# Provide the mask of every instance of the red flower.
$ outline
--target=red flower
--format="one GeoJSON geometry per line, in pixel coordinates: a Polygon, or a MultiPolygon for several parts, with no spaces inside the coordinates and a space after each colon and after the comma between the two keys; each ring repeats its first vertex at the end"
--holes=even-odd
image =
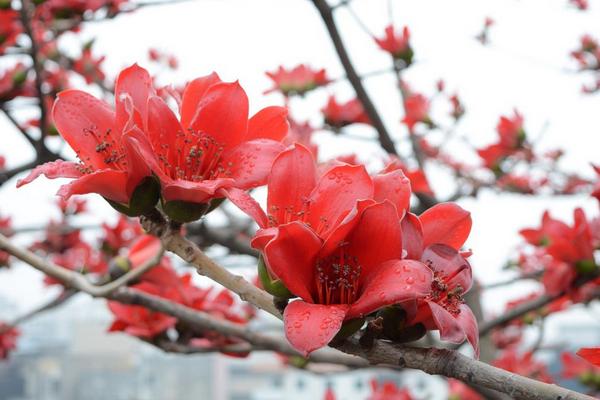
{"type": "MultiPolygon", "coordinates": [[[[10,237],[13,233],[11,225],[12,225],[10,217],[0,217],[0,234],[10,237]]],[[[0,251],[0,267],[4,267],[9,266],[10,254],[4,251],[0,251]]]]}
{"type": "Polygon", "coordinates": [[[405,115],[402,122],[405,123],[411,132],[413,131],[415,125],[420,122],[431,124],[431,121],[428,115],[429,111],[429,100],[421,94],[415,93],[407,94],[404,100],[405,115]]]}
{"type": "MultiPolygon", "coordinates": [[[[563,368],[561,375],[564,379],[581,378],[591,375],[600,375],[600,366],[591,363],[584,357],[577,357],[573,354],[569,352],[563,352],[561,355],[561,360],[563,368]]],[[[581,349],[577,354],[581,356],[581,349]]]]}
{"type": "Polygon", "coordinates": [[[326,390],[323,400],[336,400],[336,399],[335,395],[333,391],[329,386],[326,390]]]}
{"type": "Polygon", "coordinates": [[[17,339],[20,334],[19,330],[3,322],[0,322],[0,360],[7,359],[10,352],[16,348],[16,343],[17,339]]]}
{"type": "Polygon", "coordinates": [[[395,383],[391,381],[384,382],[379,385],[376,380],[372,380],[371,385],[373,392],[366,400],[412,400],[413,398],[409,390],[397,387],[395,383]]]}
{"type": "Polygon", "coordinates": [[[572,5],[576,7],[580,10],[584,11],[588,9],[589,5],[588,0],[569,0],[572,5]]]}
{"type": "Polygon", "coordinates": [[[63,138],[75,151],[80,159],[80,163],[60,161],[50,162],[35,168],[28,176],[17,183],[17,187],[28,184],[42,174],[51,179],[58,178],[73,178],[72,182],[61,187],[58,193],[61,197],[68,198],[75,194],[98,193],[110,201],[128,205],[132,199],[133,192],[143,179],[151,175],[150,169],[138,158],[132,156],[132,152],[129,148],[130,142],[124,139],[138,130],[136,123],[146,117],[148,111],[146,107],[134,109],[131,104],[146,102],[150,81],[139,74],[140,67],[135,65],[122,71],[117,79],[115,88],[116,112],[107,104],[82,91],[74,90],[63,91],[58,96],[53,109],[53,117],[56,127],[63,138]]]}
{"type": "Polygon", "coordinates": [[[524,118],[515,108],[513,117],[501,116],[500,120],[496,128],[500,138],[500,144],[507,148],[516,148],[520,146],[524,140],[526,135],[523,128],[524,118]]]}
{"type": "MultiPolygon", "coordinates": [[[[127,305],[112,301],[108,301],[108,306],[110,310],[116,318],[112,325],[108,328],[110,332],[121,331],[140,338],[151,338],[166,331],[168,329],[174,327],[177,320],[173,317],[161,313],[155,312],[141,306],[133,305],[127,305]]],[[[160,295],[164,292],[157,286],[148,282],[144,282],[133,286],[133,288],[152,295],[160,295]]]]}
{"type": "Polygon", "coordinates": [[[273,159],[283,148],[280,142],[288,132],[287,111],[281,107],[266,107],[248,119],[248,99],[245,92],[237,82],[231,83],[222,82],[216,73],[191,81],[184,91],[180,111],[180,121],[162,99],[154,94],[149,88],[150,78],[146,71],[136,66],[131,71],[140,78],[133,81],[137,96],[132,98],[131,108],[138,111],[133,115],[141,117],[138,125],[145,128],[128,138],[131,147],[136,149],[137,162],[147,164],[160,181],[165,211],[169,214],[169,202],[176,201],[203,204],[226,195],[228,189],[236,188],[245,190],[265,184],[273,159]]]}
{"type": "Polygon", "coordinates": [[[113,227],[103,222],[102,227],[104,236],[102,239],[101,247],[104,252],[112,256],[118,254],[119,250],[130,245],[133,240],[142,235],[143,231],[138,221],[130,219],[120,214],[117,222],[113,227]]]}
{"type": "Polygon", "coordinates": [[[448,379],[449,389],[449,393],[448,400],[484,400],[481,396],[467,385],[461,381],[454,379],[448,379]]]}
{"type": "Polygon", "coordinates": [[[543,363],[534,359],[532,352],[527,352],[519,355],[516,351],[511,349],[504,352],[501,356],[492,363],[495,367],[501,368],[513,373],[547,383],[552,383],[553,380],[546,367],[543,363]]]}
{"type": "Polygon", "coordinates": [[[340,128],[355,123],[371,124],[369,118],[365,112],[360,101],[356,98],[344,103],[338,103],[336,99],[330,95],[327,105],[321,110],[323,114],[326,124],[327,124],[334,128],[340,128]]]}
{"type": "Polygon", "coordinates": [[[15,66],[5,71],[0,77],[0,102],[7,102],[19,96],[31,96],[35,93],[30,83],[27,79],[27,68],[21,63],[17,63],[15,66]]]}
{"type": "Polygon", "coordinates": [[[278,90],[286,96],[298,94],[302,95],[309,91],[321,86],[327,85],[330,81],[326,73],[325,69],[315,70],[305,64],[301,64],[289,70],[281,66],[274,72],[267,72],[266,74],[274,83],[274,87],[264,92],[265,94],[270,93],[278,90]]]}
{"type": "Polygon", "coordinates": [[[86,83],[90,84],[96,82],[103,82],[105,78],[105,74],[102,70],[101,65],[106,57],[102,56],[94,59],[91,48],[84,48],[80,57],[73,62],[73,70],[85,78],[86,83]]]}
{"type": "Polygon", "coordinates": [[[463,295],[472,287],[472,274],[470,264],[454,249],[444,244],[434,244],[425,249],[420,260],[433,271],[433,279],[429,293],[425,298],[419,301],[414,315],[409,314],[408,325],[422,324],[429,330],[439,330],[441,339],[447,341],[458,344],[468,340],[475,352],[476,357],[479,356],[478,333],[477,321],[469,307],[464,302],[463,295]]]}
{"type": "Polygon", "coordinates": [[[423,295],[430,286],[431,273],[424,265],[417,262],[400,260],[402,253],[402,235],[399,219],[408,205],[408,198],[404,194],[408,184],[399,171],[371,179],[363,166],[336,165],[319,177],[312,155],[306,148],[297,145],[276,157],[269,180],[267,201],[268,217],[255,205],[245,209],[262,227],[253,240],[253,246],[261,249],[271,276],[279,279],[292,294],[301,298],[287,305],[284,314],[286,337],[295,348],[305,354],[324,346],[337,334],[344,320],[360,318],[384,306],[399,303],[423,295]]]}
{"type": "Polygon", "coordinates": [[[597,367],[600,367],[600,348],[581,348],[576,354],[586,360],[592,364],[597,367]]]}
{"type": "Polygon", "coordinates": [[[381,38],[374,38],[375,41],[380,48],[392,55],[395,59],[403,60],[408,67],[412,63],[412,59],[414,54],[409,42],[410,36],[409,30],[407,26],[404,27],[401,35],[396,34],[395,30],[393,25],[388,25],[385,29],[385,35],[381,38]]]}

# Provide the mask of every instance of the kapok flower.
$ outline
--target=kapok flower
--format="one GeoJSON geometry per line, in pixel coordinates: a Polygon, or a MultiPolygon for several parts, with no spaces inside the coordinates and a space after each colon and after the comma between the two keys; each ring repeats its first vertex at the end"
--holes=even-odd
{"type": "Polygon", "coordinates": [[[237,82],[232,83],[222,82],[216,73],[191,81],[183,91],[179,120],[167,105],[150,87],[150,77],[146,71],[134,65],[134,73],[140,77],[133,83],[138,95],[132,98],[131,106],[135,115],[142,116],[139,130],[128,139],[138,161],[146,163],[160,181],[163,209],[173,219],[184,223],[196,219],[204,213],[212,199],[226,197],[228,189],[235,188],[245,190],[265,184],[273,160],[284,148],[280,141],[286,136],[289,126],[286,118],[287,112],[285,108],[276,106],[264,108],[248,119],[248,99],[244,90],[237,82]],[[181,207],[182,203],[191,207],[181,207]]]}
{"type": "Polygon", "coordinates": [[[413,131],[415,125],[420,122],[431,124],[431,121],[428,114],[429,112],[429,100],[424,95],[416,93],[411,93],[406,96],[404,100],[405,115],[402,122],[405,123],[411,132],[413,131]]]}
{"type": "Polygon", "coordinates": [[[600,348],[581,348],[576,354],[589,362],[594,365],[600,367],[600,348]]]}
{"type": "Polygon", "coordinates": [[[409,30],[407,26],[403,27],[401,35],[396,33],[393,25],[388,25],[385,29],[384,37],[380,38],[374,38],[375,41],[380,48],[388,53],[396,59],[404,61],[406,67],[408,67],[412,62],[414,54],[409,42],[410,36],[409,30]]]}
{"type": "Polygon", "coordinates": [[[139,75],[139,66],[135,65],[122,71],[117,78],[115,90],[116,110],[112,109],[109,105],[84,92],[77,90],[67,90],[60,93],[54,105],[52,113],[55,125],[60,134],[76,153],[81,162],[53,161],[37,167],[25,178],[16,183],[18,188],[43,175],[50,179],[59,178],[72,178],[72,182],[61,187],[58,194],[65,199],[76,194],[98,193],[123,211],[138,215],[155,206],[157,199],[156,189],[152,190],[151,172],[147,165],[129,150],[130,142],[123,139],[141,128],[140,120],[146,119],[147,107],[132,109],[133,98],[138,104],[146,101],[147,97],[143,89],[149,90],[150,81],[139,75]],[[144,185],[138,196],[132,196],[139,185],[144,185]]]}
{"type": "Polygon", "coordinates": [[[380,384],[374,379],[371,381],[372,393],[366,400],[414,400],[410,392],[407,388],[400,388],[392,381],[387,381],[380,384]]]}
{"type": "Polygon", "coordinates": [[[470,265],[456,250],[449,246],[441,244],[433,244],[425,249],[420,260],[433,271],[433,278],[430,291],[425,298],[419,300],[415,314],[411,316],[411,309],[407,310],[409,314],[408,322],[409,326],[421,323],[429,330],[439,330],[441,339],[447,341],[458,344],[468,340],[475,352],[475,356],[479,357],[478,332],[477,321],[469,307],[465,304],[463,296],[472,287],[472,274],[470,265]]]}
{"type": "MultiPolygon", "coordinates": [[[[177,319],[168,315],[153,311],[141,306],[124,304],[114,301],[108,301],[108,307],[115,317],[115,320],[109,328],[109,332],[121,331],[137,337],[150,339],[158,335],[175,326],[177,319]]],[[[143,282],[133,286],[133,288],[152,295],[161,295],[163,292],[160,287],[147,282],[143,282]]]]}
{"type": "Polygon", "coordinates": [[[344,103],[338,103],[336,99],[330,95],[327,105],[321,110],[325,119],[325,123],[334,128],[340,128],[355,123],[371,124],[370,120],[358,98],[354,98],[344,103]]]}
{"type": "Polygon", "coordinates": [[[14,350],[16,346],[17,339],[20,334],[19,330],[3,322],[0,322],[0,360],[8,358],[10,352],[14,350]]]}
{"type": "Polygon", "coordinates": [[[270,93],[275,91],[279,91],[286,96],[295,95],[303,95],[307,92],[321,86],[327,85],[331,81],[327,76],[325,69],[316,70],[304,64],[301,64],[290,70],[280,66],[276,72],[266,72],[266,74],[274,83],[273,87],[265,92],[265,94],[270,93]]]}
{"type": "Polygon", "coordinates": [[[408,203],[400,194],[409,182],[396,172],[373,181],[363,166],[336,165],[318,177],[315,163],[310,151],[299,145],[280,154],[274,161],[268,188],[268,216],[258,207],[246,207],[245,211],[255,218],[262,228],[251,242],[253,246],[262,250],[266,264],[271,276],[279,280],[293,295],[301,298],[288,304],[283,315],[286,335],[291,344],[305,355],[329,343],[341,328],[344,321],[363,317],[385,306],[415,299],[426,294],[431,284],[431,271],[423,264],[409,260],[402,260],[402,234],[398,214],[403,215],[408,203]],[[389,194],[394,203],[385,199],[389,194]]]}
{"type": "Polygon", "coordinates": [[[515,108],[513,117],[501,116],[496,128],[500,139],[500,144],[508,148],[516,148],[520,146],[526,138],[526,134],[523,127],[524,121],[524,117],[515,108]]]}
{"type": "Polygon", "coordinates": [[[584,358],[578,357],[572,353],[568,352],[563,352],[561,355],[562,368],[561,376],[566,379],[570,379],[577,378],[583,382],[591,380],[591,381],[595,381],[594,377],[600,377],[600,367],[591,363],[584,358]]]}

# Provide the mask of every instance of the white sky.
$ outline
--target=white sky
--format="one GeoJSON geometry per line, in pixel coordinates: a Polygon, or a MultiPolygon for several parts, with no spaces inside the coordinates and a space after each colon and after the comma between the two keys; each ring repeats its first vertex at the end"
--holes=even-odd
{"type": "MultiPolygon", "coordinates": [[[[394,22],[398,25],[409,25],[417,60],[405,76],[414,89],[432,95],[438,78],[444,78],[450,91],[458,90],[468,112],[459,128],[477,147],[494,141],[498,115],[511,113],[516,106],[525,116],[526,129],[534,138],[548,122],[541,146],[550,148],[558,146],[566,150],[564,167],[591,176],[590,161],[599,162],[600,97],[580,95],[580,86],[586,79],[573,73],[575,66],[567,57],[584,32],[600,37],[600,1],[591,0],[591,10],[583,13],[567,6],[567,0],[423,0],[403,1],[393,1],[394,22]],[[472,38],[480,31],[486,15],[497,21],[491,32],[491,46],[483,47],[472,38]]],[[[193,2],[146,8],[131,15],[123,15],[111,21],[89,25],[83,32],[81,42],[97,35],[96,52],[107,55],[106,65],[112,74],[135,61],[147,66],[147,47],[153,47],[171,52],[179,58],[181,67],[176,76],[163,75],[166,84],[171,78],[179,82],[216,70],[225,81],[239,79],[248,93],[253,110],[283,101],[278,94],[263,96],[262,92],[271,86],[263,71],[305,62],[315,67],[326,67],[333,78],[343,75],[334,51],[318,15],[308,0],[198,0],[193,2]]],[[[597,204],[583,196],[563,198],[526,198],[516,195],[497,195],[483,192],[479,198],[466,200],[461,204],[473,213],[474,227],[467,245],[474,250],[472,262],[476,276],[483,282],[494,282],[507,276],[500,269],[519,241],[516,230],[538,223],[544,209],[549,208],[556,216],[570,219],[574,206],[584,206],[590,215],[597,213],[597,204]]],[[[0,188],[0,213],[12,215],[16,226],[42,224],[54,211],[51,198],[61,182],[40,180],[18,191],[12,182],[0,188]]],[[[378,49],[345,10],[339,10],[338,21],[357,68],[363,73],[389,67],[389,58],[378,49]]],[[[49,295],[37,273],[26,267],[0,273],[0,294],[13,300],[23,310],[49,295]]],[[[395,139],[405,148],[406,132],[398,122],[402,117],[392,75],[368,78],[366,84],[395,139]]],[[[328,156],[357,151],[365,161],[380,153],[378,147],[362,141],[339,140],[325,133],[319,137],[322,155],[328,156]]],[[[353,7],[372,31],[379,35],[389,20],[387,0],[354,0],[353,7]]],[[[346,100],[353,92],[343,81],[293,104],[296,116],[314,118],[330,92],[346,100]]],[[[0,118],[0,153],[8,157],[9,166],[17,165],[31,156],[21,138],[8,130],[8,123],[0,118]]],[[[486,306],[498,312],[507,298],[523,295],[531,285],[525,284],[491,293],[485,297],[486,306]]],[[[434,183],[446,188],[445,176],[433,174],[434,183]]],[[[356,134],[372,135],[369,128],[354,128],[356,134]]],[[[456,158],[470,157],[464,150],[457,150],[456,158]]],[[[107,210],[101,201],[93,201],[100,209],[107,210]]],[[[77,43],[76,38],[69,38],[65,43],[77,43]]]]}

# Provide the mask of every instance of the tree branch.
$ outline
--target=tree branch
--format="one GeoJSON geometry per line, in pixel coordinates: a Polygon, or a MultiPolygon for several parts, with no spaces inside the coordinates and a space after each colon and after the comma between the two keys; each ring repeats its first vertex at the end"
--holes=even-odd
{"type": "Polygon", "coordinates": [[[349,80],[355,91],[358,98],[375,129],[377,130],[380,144],[383,149],[391,154],[398,155],[398,153],[387,129],[375,106],[367,92],[362,82],[351,61],[335,22],[333,15],[332,9],[328,4],[326,0],[311,0],[319,12],[333,42],[337,54],[349,80]]]}
{"type": "Polygon", "coordinates": [[[409,368],[418,369],[433,375],[441,375],[458,379],[468,384],[477,385],[504,393],[516,399],[531,400],[591,400],[592,397],[574,392],[555,385],[548,384],[514,374],[478,361],[469,358],[455,351],[434,348],[428,349],[404,347],[383,341],[375,341],[371,348],[362,348],[357,338],[351,338],[337,347],[347,353],[354,354],[366,359],[373,365],[390,365],[402,368],[409,368]]]}

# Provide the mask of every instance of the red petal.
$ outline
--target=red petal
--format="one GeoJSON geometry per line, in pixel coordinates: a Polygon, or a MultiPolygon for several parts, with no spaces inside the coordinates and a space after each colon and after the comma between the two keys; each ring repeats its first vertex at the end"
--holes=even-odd
{"type": "Polygon", "coordinates": [[[600,366],[600,348],[581,348],[576,354],[591,363],[597,366],[600,366]]]}
{"type": "Polygon", "coordinates": [[[454,203],[439,203],[426,211],[420,217],[423,228],[424,243],[422,244],[426,247],[431,244],[438,243],[445,244],[458,250],[465,242],[470,232],[472,224],[470,213],[454,203]]]}
{"type": "Polygon", "coordinates": [[[242,211],[255,220],[261,228],[266,228],[268,225],[268,220],[267,216],[258,203],[246,191],[236,188],[229,188],[222,191],[225,197],[229,199],[233,203],[242,211]]]}
{"type": "Polygon", "coordinates": [[[146,125],[148,110],[148,98],[153,91],[152,84],[152,80],[148,72],[134,63],[133,65],[121,71],[116,81],[115,88],[116,120],[116,126],[117,130],[122,131],[132,117],[134,121],[140,129],[145,129],[146,125]],[[125,104],[125,100],[127,97],[131,99],[132,110],[128,110],[125,104]],[[129,114],[133,112],[133,115],[129,114]]]}
{"type": "Polygon", "coordinates": [[[255,139],[255,140],[244,142],[230,150],[225,152],[220,164],[229,169],[230,174],[225,175],[235,180],[236,187],[243,189],[249,189],[266,184],[274,160],[285,148],[281,143],[268,139],[255,139]]]}
{"type": "Polygon", "coordinates": [[[228,188],[234,185],[233,179],[223,178],[218,178],[213,180],[208,180],[197,182],[178,180],[172,182],[166,185],[163,189],[163,196],[165,201],[178,200],[197,203],[203,203],[217,197],[222,197],[216,193],[221,189],[228,188]]]}
{"type": "Polygon", "coordinates": [[[126,188],[127,186],[127,175],[125,171],[109,170],[101,170],[91,174],[85,175],[60,188],[57,194],[66,200],[73,195],[96,193],[110,200],[122,203],[128,203],[129,199],[126,188]]]}
{"type": "Polygon", "coordinates": [[[41,175],[45,175],[48,179],[65,178],[77,178],[83,175],[80,170],[80,164],[72,162],[68,162],[61,160],[50,162],[38,166],[31,171],[28,176],[17,181],[17,188],[29,183],[36,179],[41,175]]]}
{"type": "Polygon", "coordinates": [[[160,153],[167,152],[170,150],[170,157],[167,158],[171,165],[177,165],[176,158],[178,154],[176,149],[171,147],[175,146],[177,134],[184,131],[177,118],[170,108],[161,98],[155,96],[149,99],[148,108],[148,137],[154,148],[160,153]],[[170,146],[167,150],[162,150],[162,145],[170,146]]]}
{"type": "Polygon", "coordinates": [[[213,85],[209,87],[203,97],[196,114],[190,125],[194,129],[200,132],[203,132],[211,136],[226,149],[232,148],[240,143],[246,136],[248,121],[248,99],[246,94],[242,87],[237,82],[231,83],[222,82],[213,85]]]}
{"type": "Polygon", "coordinates": [[[327,345],[335,336],[339,331],[341,327],[348,309],[348,305],[329,305],[311,304],[300,300],[294,301],[287,305],[284,312],[284,325],[287,339],[293,347],[306,357],[311,352],[327,345]]]}
{"type": "Polygon", "coordinates": [[[76,90],[67,90],[58,94],[53,109],[53,118],[57,129],[65,140],[78,155],[82,161],[96,169],[111,168],[104,163],[105,155],[96,151],[97,146],[108,136],[107,142],[113,140],[118,144],[122,132],[114,131],[115,114],[109,105],[84,92],[76,90]]]}
{"type": "Polygon", "coordinates": [[[188,129],[198,110],[200,101],[205,94],[209,87],[221,81],[218,75],[214,72],[209,75],[204,77],[198,78],[188,83],[183,93],[181,108],[181,125],[186,129],[188,129]]]}
{"type": "Polygon", "coordinates": [[[137,240],[131,246],[129,250],[128,258],[133,268],[139,267],[149,260],[157,254],[161,244],[159,239],[151,235],[143,235],[137,240]]]}
{"type": "Polygon", "coordinates": [[[371,276],[383,262],[394,259],[398,260],[402,258],[402,234],[400,222],[397,216],[397,212],[395,206],[388,201],[382,203],[378,203],[368,207],[363,212],[360,219],[355,228],[347,239],[349,243],[348,251],[352,256],[357,257],[358,261],[361,266],[361,272],[360,281],[369,280],[371,276]]]}
{"type": "Polygon", "coordinates": [[[460,314],[456,318],[459,324],[465,332],[467,339],[473,348],[475,353],[475,358],[479,358],[480,353],[479,344],[479,334],[477,321],[471,310],[468,305],[462,304],[460,307],[460,314]]]}
{"type": "Polygon", "coordinates": [[[357,200],[368,199],[372,198],[373,192],[373,183],[364,166],[343,165],[334,167],[325,173],[319,180],[310,197],[308,221],[318,234],[322,237],[327,237],[328,235],[355,205],[357,200]]]}
{"type": "Polygon", "coordinates": [[[297,145],[283,152],[279,155],[274,160],[269,178],[268,188],[267,209],[268,213],[273,216],[277,224],[283,224],[293,217],[288,215],[286,220],[286,210],[290,210],[295,214],[306,210],[308,197],[316,184],[316,168],[314,159],[312,153],[302,145],[297,145]]]}
{"type": "Polygon", "coordinates": [[[322,244],[321,240],[305,224],[297,222],[280,226],[276,236],[265,246],[264,253],[266,263],[270,269],[284,284],[292,293],[307,301],[313,302],[312,292],[314,285],[315,262],[317,254],[322,244]]]}
{"type": "Polygon", "coordinates": [[[423,231],[421,223],[418,217],[412,213],[408,213],[402,220],[401,227],[402,225],[403,245],[407,253],[405,258],[414,259],[420,259],[423,251],[423,231]]]}
{"type": "Polygon", "coordinates": [[[472,270],[468,262],[461,255],[458,251],[451,247],[439,244],[435,244],[426,248],[421,257],[421,261],[425,262],[435,272],[439,272],[444,276],[449,278],[448,285],[450,290],[460,286],[464,292],[468,291],[472,285],[472,270]]]}
{"type": "Polygon", "coordinates": [[[373,179],[374,187],[374,199],[379,202],[383,202],[384,200],[388,200],[396,206],[400,219],[408,209],[409,211],[411,193],[410,180],[404,175],[403,171],[399,169],[388,173],[376,175],[373,179]]]}
{"type": "Polygon", "coordinates": [[[248,123],[248,128],[246,140],[265,138],[280,141],[287,135],[289,128],[289,124],[287,118],[287,108],[276,106],[270,106],[261,110],[251,117],[248,123]]]}
{"type": "Polygon", "coordinates": [[[425,296],[430,292],[432,279],[432,274],[427,266],[417,261],[409,260],[391,260],[378,266],[377,271],[363,285],[359,299],[352,306],[348,313],[348,318],[361,317],[389,305],[397,304],[425,296]]]}
{"type": "Polygon", "coordinates": [[[272,228],[267,228],[259,229],[256,233],[254,237],[252,238],[251,243],[252,247],[257,249],[263,251],[265,247],[271,239],[277,235],[278,229],[274,227],[270,227],[272,228]]]}
{"type": "Polygon", "coordinates": [[[340,245],[346,241],[349,234],[360,221],[364,210],[374,204],[375,204],[375,200],[369,199],[367,200],[358,200],[354,208],[353,208],[329,235],[326,239],[320,252],[320,256],[324,257],[330,254],[337,249],[340,245]]]}
{"type": "Polygon", "coordinates": [[[449,313],[446,309],[433,302],[428,301],[427,303],[430,309],[433,320],[440,333],[440,337],[442,340],[457,344],[464,342],[466,336],[460,324],[453,315],[449,313]]]}

